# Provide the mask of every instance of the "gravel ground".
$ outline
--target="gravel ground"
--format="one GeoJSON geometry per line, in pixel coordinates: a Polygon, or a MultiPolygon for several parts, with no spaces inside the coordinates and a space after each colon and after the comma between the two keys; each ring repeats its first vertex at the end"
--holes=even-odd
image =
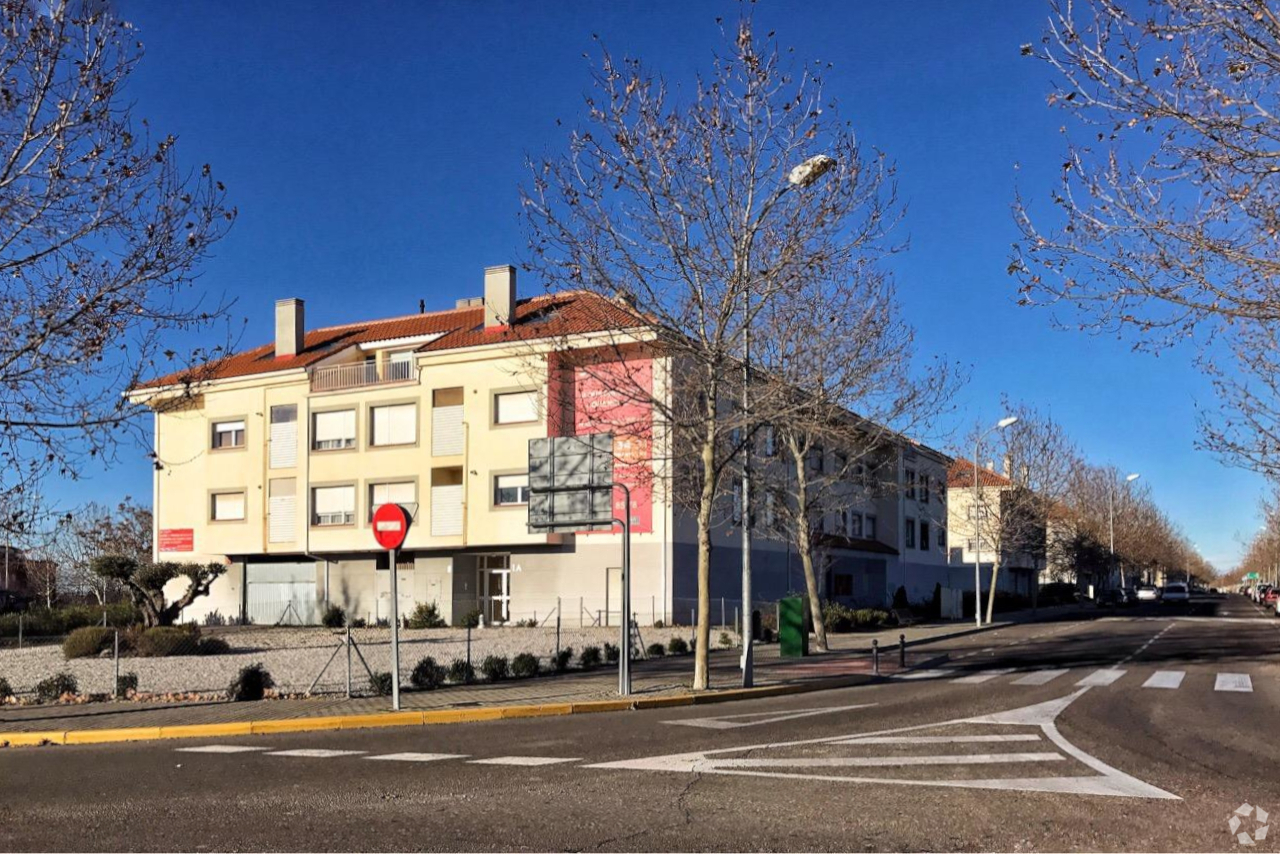
{"type": "MultiPolygon", "coordinates": [[[[160,694],[223,691],[243,666],[260,661],[272,675],[281,691],[304,692],[324,667],[342,640],[342,632],[319,628],[292,628],[230,627],[204,630],[204,635],[224,638],[233,648],[229,654],[197,657],[141,658],[121,657],[120,673],[137,673],[139,692],[160,694]]],[[[111,693],[114,683],[115,665],[111,658],[65,660],[60,647],[51,645],[21,649],[0,649],[0,675],[20,694],[31,692],[38,681],[64,671],[75,676],[81,693],[111,693]]],[[[476,669],[487,654],[511,657],[526,652],[540,656],[545,666],[556,649],[555,628],[485,628],[472,630],[471,659],[476,669]]],[[[453,628],[401,631],[401,670],[405,680],[421,657],[430,656],[445,667],[455,658],[466,658],[466,630],[453,628]]],[[[371,669],[390,670],[390,629],[353,629],[352,636],[371,669]]],[[[574,628],[561,631],[560,645],[579,651],[585,647],[619,643],[619,628],[574,628]]],[[[345,655],[339,654],[329,667],[315,691],[336,691],[345,687],[345,655]]],[[[673,637],[691,638],[690,628],[641,628],[643,644],[666,643],[673,637]]],[[[354,665],[355,683],[364,686],[367,680],[357,659],[354,665]]]]}

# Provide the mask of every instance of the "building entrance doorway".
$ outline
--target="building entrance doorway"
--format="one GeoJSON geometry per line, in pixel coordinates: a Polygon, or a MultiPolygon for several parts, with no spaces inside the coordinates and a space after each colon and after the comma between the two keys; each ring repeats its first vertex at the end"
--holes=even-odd
{"type": "Polygon", "coordinates": [[[482,605],[481,610],[487,624],[502,624],[510,621],[511,589],[510,554],[483,554],[477,556],[476,568],[479,581],[479,591],[482,605]]]}

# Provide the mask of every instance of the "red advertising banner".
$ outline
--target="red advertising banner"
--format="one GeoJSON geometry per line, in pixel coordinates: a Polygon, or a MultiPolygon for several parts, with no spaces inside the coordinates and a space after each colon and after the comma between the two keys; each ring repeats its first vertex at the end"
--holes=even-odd
{"type": "MultiPolygon", "coordinates": [[[[652,360],[647,357],[576,365],[573,370],[573,435],[583,435],[604,432],[614,432],[614,476],[617,481],[626,485],[631,491],[631,520],[633,533],[651,533],[653,529],[652,482],[653,477],[652,458],[653,417],[652,408],[653,376],[652,360]]],[[[614,496],[614,514],[620,518],[624,515],[625,496],[619,489],[614,496]]]]}
{"type": "Polygon", "coordinates": [[[182,528],[180,529],[160,529],[158,540],[158,552],[194,552],[194,534],[192,528],[182,528]]]}

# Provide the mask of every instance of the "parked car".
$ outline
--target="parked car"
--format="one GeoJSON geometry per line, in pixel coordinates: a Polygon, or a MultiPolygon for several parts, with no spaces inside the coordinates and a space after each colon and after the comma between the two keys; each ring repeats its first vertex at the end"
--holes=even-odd
{"type": "Polygon", "coordinates": [[[1189,601],[1189,596],[1188,589],[1185,583],[1172,583],[1164,586],[1161,591],[1161,601],[1166,603],[1173,604],[1185,603],[1189,601]]]}
{"type": "Polygon", "coordinates": [[[1113,588],[1102,591],[1098,594],[1095,601],[1097,607],[1117,607],[1125,604],[1125,596],[1122,590],[1113,588]]]}
{"type": "Polygon", "coordinates": [[[1274,587],[1269,584],[1259,584],[1253,588],[1251,597],[1255,603],[1262,604],[1267,593],[1269,591],[1274,587]]]}
{"type": "Polygon", "coordinates": [[[1274,606],[1278,599],[1280,599],[1280,590],[1274,587],[1269,587],[1262,596],[1262,603],[1264,607],[1269,607],[1274,606]]]}
{"type": "Polygon", "coordinates": [[[1152,585],[1141,585],[1136,590],[1136,597],[1138,601],[1155,601],[1160,597],[1157,588],[1152,585]]]}

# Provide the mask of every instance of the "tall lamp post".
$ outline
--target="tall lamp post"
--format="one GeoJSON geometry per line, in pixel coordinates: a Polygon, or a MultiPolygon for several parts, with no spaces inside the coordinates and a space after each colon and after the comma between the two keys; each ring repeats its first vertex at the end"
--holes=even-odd
{"type": "MultiPolygon", "coordinates": [[[[1113,580],[1116,572],[1114,541],[1114,484],[1109,482],[1109,488],[1108,492],[1109,502],[1109,545],[1110,561],[1109,582],[1113,580]]],[[[1128,484],[1138,479],[1141,475],[1137,473],[1130,473],[1125,479],[1126,489],[1128,484]]],[[[1123,588],[1123,578],[1121,577],[1119,587],[1123,588]]]]}
{"type": "Polygon", "coordinates": [[[1005,428],[1017,422],[1017,416],[1008,416],[998,421],[994,426],[979,434],[975,440],[973,466],[973,494],[972,507],[974,526],[975,620],[977,628],[982,626],[981,565],[981,495],[979,487],[980,449],[982,439],[996,430],[1005,428]]]}

